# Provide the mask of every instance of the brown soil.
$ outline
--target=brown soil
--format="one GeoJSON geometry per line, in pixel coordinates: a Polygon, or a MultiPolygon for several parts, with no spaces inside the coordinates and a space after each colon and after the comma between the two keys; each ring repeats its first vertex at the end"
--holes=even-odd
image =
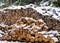
{"type": "Polygon", "coordinates": [[[57,20],[51,17],[47,16],[43,16],[43,15],[38,13],[37,11],[32,9],[33,8],[21,9],[23,8],[19,9],[14,9],[16,10],[10,9],[6,9],[5,11],[7,12],[3,13],[5,12],[0,12],[0,23],[3,22],[8,25],[12,25],[13,24],[18,20],[19,20],[20,17],[31,17],[35,19],[39,19],[42,18],[49,28],[52,29],[60,30],[60,21],[57,20]]]}

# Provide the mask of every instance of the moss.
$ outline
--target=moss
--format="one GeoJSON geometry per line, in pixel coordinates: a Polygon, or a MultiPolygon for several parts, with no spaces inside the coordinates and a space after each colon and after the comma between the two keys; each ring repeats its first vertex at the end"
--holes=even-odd
{"type": "Polygon", "coordinates": [[[53,2],[54,6],[59,7],[60,7],[60,0],[55,1],[53,2]]]}

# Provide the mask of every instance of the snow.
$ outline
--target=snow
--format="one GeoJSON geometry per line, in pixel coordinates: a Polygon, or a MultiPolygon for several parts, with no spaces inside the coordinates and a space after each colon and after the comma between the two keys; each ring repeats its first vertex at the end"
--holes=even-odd
{"type": "Polygon", "coordinates": [[[4,9],[13,9],[11,8],[16,9],[26,8],[23,6],[17,6],[11,5],[13,6],[10,6],[4,9]]]}
{"type": "Polygon", "coordinates": [[[55,36],[52,34],[48,35],[44,35],[44,36],[46,39],[49,35],[51,38],[55,36]]]}
{"type": "Polygon", "coordinates": [[[41,27],[40,27],[36,25],[35,25],[30,28],[31,25],[27,25],[29,26],[24,27],[24,29],[29,29],[30,30],[34,28],[41,29],[41,27]]]}
{"type": "Polygon", "coordinates": [[[48,35],[51,37],[54,37],[54,35],[52,34],[48,35]]]}
{"type": "Polygon", "coordinates": [[[24,18],[27,20],[30,18],[26,17],[24,18]]]}
{"type": "MultiPolygon", "coordinates": [[[[22,8],[26,9],[26,8],[32,8],[41,14],[45,16],[47,15],[47,16],[51,16],[52,15],[52,18],[58,19],[57,20],[60,20],[60,8],[52,7],[51,6],[47,6],[47,7],[45,6],[43,7],[43,6],[41,6],[40,7],[33,4],[30,4],[30,5],[25,5],[25,6],[15,6],[13,5],[6,8],[0,9],[2,12],[4,9],[21,9],[22,8]],[[34,6],[36,6],[35,8],[34,6]]],[[[54,39],[55,42],[57,42],[59,40],[56,37],[54,37],[54,34],[56,34],[56,35],[60,36],[59,32],[54,30],[54,31],[52,30],[47,32],[46,31],[42,31],[37,33],[38,33],[44,34],[45,37],[49,36],[52,37],[52,39],[54,39]],[[45,34],[47,34],[45,35],[45,34]],[[49,35],[48,35],[49,34],[49,35]]],[[[24,29],[27,29],[28,28],[30,30],[34,28],[38,28],[38,29],[41,29],[42,28],[36,25],[32,26],[31,28],[29,28],[30,27],[30,25],[29,26],[26,26],[26,24],[19,25],[15,24],[11,26],[16,26],[17,28],[24,27],[24,29]]],[[[32,18],[29,18],[27,17],[25,18],[27,21],[29,19],[34,21],[37,21],[32,18]]],[[[6,27],[5,26],[8,26],[2,23],[2,24],[0,24],[0,26],[6,27]]],[[[2,37],[1,33],[3,33],[4,34],[4,32],[1,31],[0,29],[0,37],[2,37]]],[[[41,22],[43,22],[43,20],[41,19],[37,20],[41,22]]],[[[7,43],[7,41],[2,41],[3,43],[7,43]]],[[[18,42],[13,42],[13,41],[11,43],[18,43],[18,42]]],[[[9,30],[10,31],[13,32],[13,30],[9,30]]],[[[45,24],[42,24],[42,26],[45,24]]],[[[8,43],[10,43],[9,41],[8,43]]],[[[48,28],[48,27],[47,27],[48,28]]],[[[32,33],[32,32],[31,32],[32,33]]],[[[20,43],[20,42],[19,43],[20,43]]]]}
{"type": "MultiPolygon", "coordinates": [[[[19,28],[24,27],[24,29],[33,29],[34,28],[41,29],[41,26],[43,26],[45,24],[43,20],[42,19],[36,20],[32,18],[26,17],[21,17],[27,20],[29,19],[35,22],[38,21],[43,23],[39,28],[39,26],[34,24],[32,25],[34,26],[30,27],[32,24],[27,26],[26,25],[26,24],[17,25],[17,23],[13,25],[10,26],[16,26],[14,27],[19,28]]],[[[44,27],[49,28],[47,26],[44,27]]],[[[17,22],[20,21],[19,19],[17,22]]]]}
{"type": "Polygon", "coordinates": [[[58,33],[57,29],[56,31],[51,32],[54,34],[58,34],[58,33]]]}
{"type": "Polygon", "coordinates": [[[0,41],[0,43],[20,43],[22,42],[14,41],[10,41],[12,42],[8,41],[0,41]]]}
{"type": "Polygon", "coordinates": [[[0,36],[1,37],[2,37],[1,33],[0,36]]]}
{"type": "Polygon", "coordinates": [[[7,26],[8,28],[8,25],[6,25],[2,23],[1,22],[0,26],[4,27],[7,26]]]}
{"type": "Polygon", "coordinates": [[[30,20],[35,21],[37,21],[35,19],[31,18],[30,19],[30,20]]]}
{"type": "Polygon", "coordinates": [[[43,22],[43,20],[42,19],[38,19],[39,22],[43,22]]]}
{"type": "Polygon", "coordinates": [[[43,32],[37,32],[43,34],[44,34],[48,33],[45,31],[41,31],[43,32]]]}
{"type": "Polygon", "coordinates": [[[55,34],[58,36],[60,36],[60,34],[55,34]]]}
{"type": "Polygon", "coordinates": [[[27,26],[25,25],[27,24],[23,24],[19,25],[15,24],[13,25],[11,25],[16,27],[19,28],[27,26]]]}
{"type": "Polygon", "coordinates": [[[29,29],[30,25],[29,25],[25,27],[23,28],[25,29],[29,29]]]}
{"type": "Polygon", "coordinates": [[[18,43],[20,42],[15,42],[11,41],[10,43],[18,43]]]}
{"type": "Polygon", "coordinates": [[[58,34],[58,31],[56,30],[52,31],[54,30],[51,30],[47,33],[50,34],[52,33],[53,34],[58,34]]]}
{"type": "Polygon", "coordinates": [[[2,34],[6,34],[0,30],[0,37],[2,37],[2,34]]]}
{"type": "Polygon", "coordinates": [[[53,42],[58,42],[58,39],[55,37],[53,37],[51,38],[55,41],[53,42]]]}
{"type": "MultiPolygon", "coordinates": [[[[45,16],[47,15],[50,16],[52,15],[52,18],[54,18],[60,21],[60,8],[48,6],[39,6],[32,4],[28,4],[30,5],[20,6],[14,6],[14,5],[1,9],[0,10],[1,11],[3,11],[5,9],[19,9],[24,8],[22,9],[31,8],[35,10],[41,14],[45,16]],[[36,7],[35,8],[35,6],[36,6],[36,7]]],[[[46,1],[45,5],[47,3],[46,1]]],[[[27,19],[27,18],[26,17],[26,19],[27,19]]]]}
{"type": "Polygon", "coordinates": [[[46,31],[37,32],[39,33],[46,34],[55,34],[60,35],[58,31],[56,30],[57,31],[53,30],[55,31],[51,30],[49,31],[46,32],[46,31]]]}
{"type": "Polygon", "coordinates": [[[41,29],[41,27],[40,27],[36,25],[31,27],[34,28],[41,29]]]}
{"type": "Polygon", "coordinates": [[[60,11],[60,8],[52,7],[49,6],[45,7],[47,6],[43,7],[39,6],[41,7],[32,8],[41,14],[45,16],[48,15],[46,16],[51,16],[52,14],[52,17],[58,20],[60,20],[60,18],[57,18],[60,16],[60,12],[57,11],[60,11]],[[42,10],[43,9],[45,10],[42,10]]]}
{"type": "Polygon", "coordinates": [[[7,41],[1,41],[1,43],[7,43],[7,41]]]}
{"type": "Polygon", "coordinates": [[[35,19],[27,17],[22,17],[25,18],[27,21],[29,19],[33,21],[37,21],[35,19]]]}

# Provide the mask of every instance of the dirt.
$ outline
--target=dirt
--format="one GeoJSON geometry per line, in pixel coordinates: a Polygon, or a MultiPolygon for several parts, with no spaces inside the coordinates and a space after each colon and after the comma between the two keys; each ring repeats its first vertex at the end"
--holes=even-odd
{"type": "Polygon", "coordinates": [[[20,9],[14,9],[16,10],[10,9],[5,9],[6,12],[4,13],[5,12],[0,12],[0,23],[4,22],[4,24],[11,25],[15,23],[17,23],[15,22],[21,18],[19,17],[31,17],[35,19],[43,19],[45,23],[46,23],[49,28],[49,29],[60,30],[60,21],[57,20],[49,16],[44,16],[36,11],[37,10],[34,10],[31,8],[24,9],[22,8],[20,9]]]}

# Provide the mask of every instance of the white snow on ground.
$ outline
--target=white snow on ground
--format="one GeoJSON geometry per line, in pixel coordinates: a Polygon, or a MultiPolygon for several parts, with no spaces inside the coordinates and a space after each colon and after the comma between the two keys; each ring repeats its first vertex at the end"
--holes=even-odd
{"type": "Polygon", "coordinates": [[[53,37],[51,38],[55,41],[53,42],[58,42],[58,39],[55,37],[53,37]]]}
{"type": "MultiPolygon", "coordinates": [[[[26,8],[32,8],[38,12],[43,15],[46,16],[46,15],[51,16],[52,15],[52,18],[54,18],[60,21],[60,8],[56,8],[56,7],[50,7],[50,6],[47,6],[47,7],[45,6],[46,7],[36,6],[36,5],[30,4],[30,5],[25,5],[25,6],[15,6],[13,5],[6,8],[1,9],[3,11],[4,9],[21,9],[22,8],[26,9],[26,8]]],[[[46,38],[48,36],[52,37],[52,39],[54,39],[55,42],[57,42],[58,40],[56,37],[54,37],[54,34],[58,35],[59,37],[60,35],[58,31],[53,31],[53,30],[50,31],[49,32],[43,31],[42,32],[38,32],[38,33],[46,34],[46,35],[44,35],[46,38]],[[48,33],[49,35],[47,35],[48,33]]],[[[18,26],[16,24],[14,24],[18,29],[20,26],[18,26]]],[[[0,26],[7,26],[3,24],[0,24],[0,26]]],[[[1,30],[0,33],[4,33],[1,30]]],[[[5,43],[6,41],[2,41],[3,43],[5,43]]],[[[12,42],[12,43],[18,43],[18,42],[12,42]]],[[[34,20],[31,18],[31,20],[36,21],[36,20],[34,20]]],[[[25,25],[22,25],[23,28],[25,25]]],[[[42,20],[39,21],[44,22],[42,20]]],[[[2,35],[0,34],[0,38],[2,35]]],[[[28,19],[27,17],[25,19],[28,19]]],[[[37,28],[40,28],[37,26],[37,28]]],[[[29,28],[30,30],[31,28],[29,28]]],[[[10,43],[10,42],[7,42],[10,43]]],[[[29,27],[29,26],[28,26],[29,27]]],[[[26,27],[25,27],[26,28],[26,27]]],[[[20,43],[20,42],[19,43],[20,43]]]]}
{"type": "Polygon", "coordinates": [[[9,41],[0,41],[0,43],[25,43],[27,42],[22,42],[14,41],[16,42],[12,41],[11,42],[9,41]]]}
{"type": "MultiPolygon", "coordinates": [[[[58,42],[58,40],[55,36],[54,38],[55,33],[57,36],[60,36],[59,32],[56,30],[52,30],[48,31],[45,31],[37,32],[43,34],[46,39],[48,35],[49,36],[56,42],[58,42]]],[[[38,27],[40,26],[34,25],[30,28],[29,29],[30,25],[26,26],[26,24],[23,24],[19,25],[15,24],[10,26],[15,26],[17,28],[23,27],[25,30],[26,28],[30,30],[34,28],[38,28],[38,30],[42,28],[38,27]]],[[[17,43],[19,42],[15,42],[11,41],[11,42],[6,41],[2,41],[0,42],[7,43],[17,43]]],[[[0,37],[4,36],[1,34],[5,34],[1,29],[0,32],[0,37]]],[[[8,25],[0,24],[0,26],[4,27],[8,25]]],[[[13,29],[7,30],[10,31],[11,31],[11,34],[15,28],[13,29]]],[[[40,21],[39,19],[39,21],[43,22],[42,18],[40,21]]],[[[30,18],[26,17],[25,20],[26,18],[26,20],[30,18]]],[[[33,19],[33,18],[32,17],[32,19],[33,19]]],[[[35,21],[36,21],[36,20],[35,19],[35,21]]],[[[36,31],[37,31],[37,30],[36,29],[36,31]]],[[[32,33],[32,32],[31,31],[31,33],[32,33]]],[[[7,34],[7,33],[6,32],[6,34],[7,34]]]]}
{"type": "Polygon", "coordinates": [[[16,42],[12,41],[11,42],[9,41],[0,41],[0,43],[20,43],[22,42],[14,41],[16,42]]]}
{"type": "MultiPolygon", "coordinates": [[[[52,18],[54,18],[60,21],[60,8],[48,6],[39,6],[32,4],[28,4],[30,5],[20,6],[15,6],[13,5],[2,9],[19,9],[24,8],[24,9],[28,8],[32,8],[41,14],[45,16],[48,15],[48,16],[52,16],[52,18]]],[[[1,8],[0,12],[2,10],[3,11],[1,8]]]]}
{"type": "MultiPolygon", "coordinates": [[[[47,36],[49,36],[56,42],[58,42],[58,39],[56,37],[55,38],[53,34],[49,34],[49,35],[44,35],[45,38],[47,38],[47,36]]],[[[11,41],[12,42],[5,41],[0,41],[4,43],[4,42],[13,43],[17,43],[19,42],[15,42],[11,41]]],[[[43,32],[37,32],[39,33],[46,34],[44,33],[48,34],[49,33],[45,31],[41,31],[43,32]]],[[[2,37],[1,33],[0,36],[1,37],[2,37]]],[[[54,32],[53,30],[51,33],[54,32]]],[[[60,35],[59,33],[56,34],[59,34],[60,35]]]]}
{"type": "Polygon", "coordinates": [[[32,9],[34,9],[38,12],[45,16],[48,15],[48,16],[52,16],[52,18],[54,18],[60,21],[60,11],[59,13],[60,9],[60,8],[51,7],[47,6],[48,7],[37,7],[32,9]]]}

